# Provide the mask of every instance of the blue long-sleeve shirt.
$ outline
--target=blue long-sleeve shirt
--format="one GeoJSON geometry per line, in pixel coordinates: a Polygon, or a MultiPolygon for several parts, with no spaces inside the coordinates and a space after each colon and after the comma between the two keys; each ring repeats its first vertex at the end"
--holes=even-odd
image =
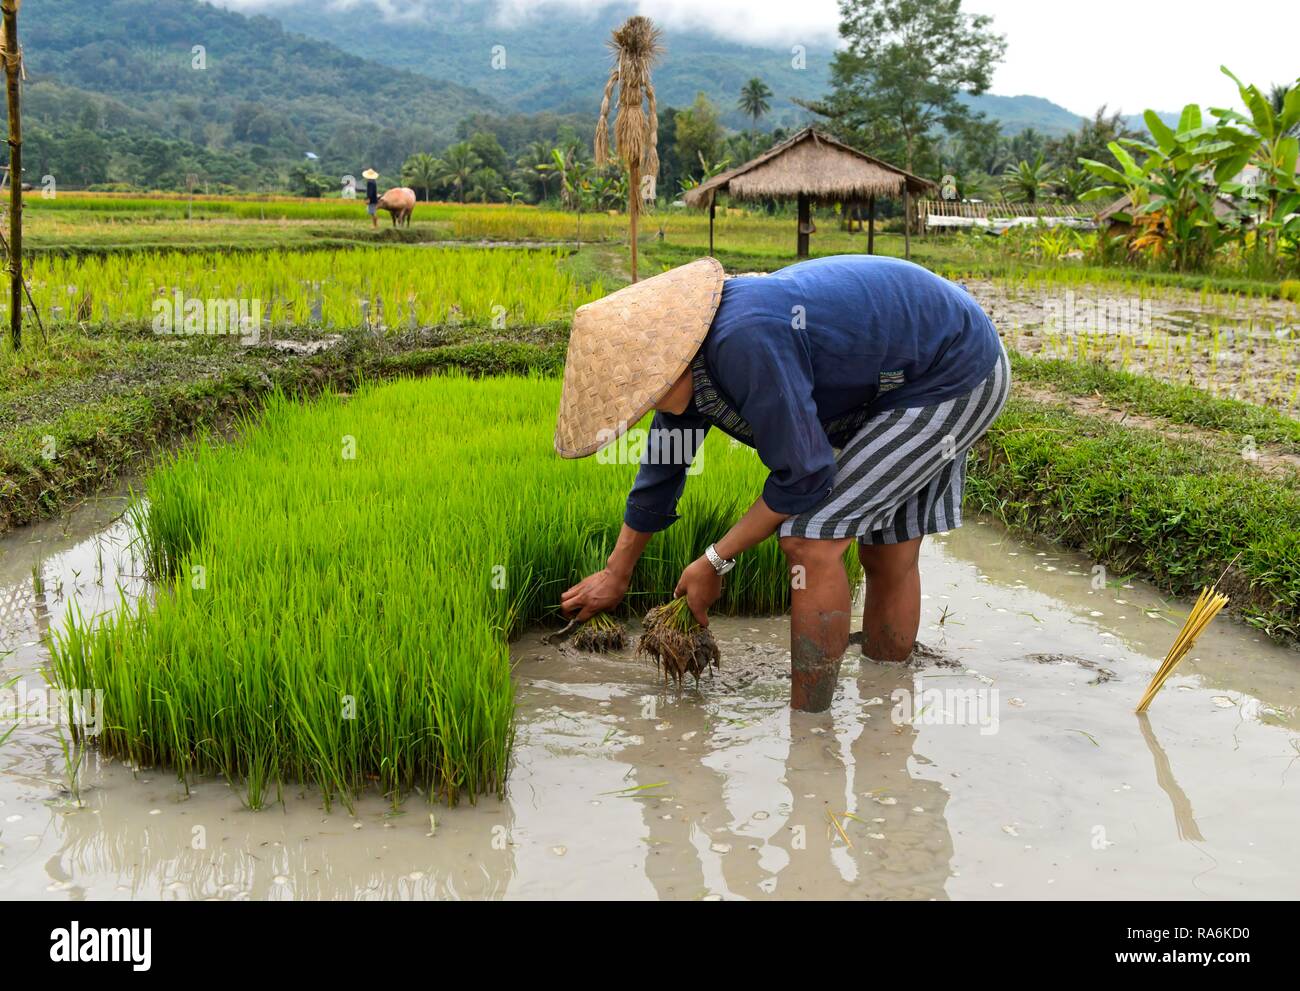
{"type": "Polygon", "coordinates": [[[713,324],[693,364],[693,402],[682,415],[658,412],[623,519],[634,530],[649,533],[667,528],[675,519],[689,464],[669,451],[696,451],[699,444],[681,438],[700,438],[712,425],[754,448],[769,472],[762,494],[766,505],[777,513],[795,515],[816,507],[829,496],[836,470],[834,449],[844,444],[870,416],[889,409],[933,405],[969,392],[991,373],[1001,349],[996,330],[987,315],[964,289],[910,262],[873,256],[841,255],[799,263],[771,275],[728,279],[713,324]]]}

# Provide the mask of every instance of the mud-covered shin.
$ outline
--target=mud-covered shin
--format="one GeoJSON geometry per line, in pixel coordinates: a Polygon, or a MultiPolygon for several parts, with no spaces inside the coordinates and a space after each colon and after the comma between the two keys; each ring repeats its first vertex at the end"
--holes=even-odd
{"type": "Polygon", "coordinates": [[[807,620],[796,613],[792,618],[791,654],[792,674],[791,706],[794,710],[817,713],[830,708],[838,678],[842,658],[847,645],[849,622],[849,613],[836,611],[829,613],[815,613],[807,620]]]}

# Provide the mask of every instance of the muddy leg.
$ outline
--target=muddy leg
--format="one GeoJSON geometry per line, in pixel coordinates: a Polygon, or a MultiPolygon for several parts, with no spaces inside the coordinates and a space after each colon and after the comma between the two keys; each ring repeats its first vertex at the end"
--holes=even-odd
{"type": "Polygon", "coordinates": [[[863,654],[877,661],[898,662],[906,661],[914,649],[920,618],[920,588],[919,555],[921,542],[919,538],[905,543],[890,545],[859,545],[859,556],[866,574],[866,592],[863,623],[863,654]]]}
{"type": "Polygon", "coordinates": [[[791,656],[792,660],[792,709],[820,713],[830,707],[842,657],[847,645],[851,611],[850,591],[842,557],[851,540],[819,540],[786,536],[779,543],[790,565],[792,574],[791,656]]]}

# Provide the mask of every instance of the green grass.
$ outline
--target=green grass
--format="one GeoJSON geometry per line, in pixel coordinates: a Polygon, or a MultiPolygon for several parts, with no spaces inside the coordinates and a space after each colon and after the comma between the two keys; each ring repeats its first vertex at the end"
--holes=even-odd
{"type": "MultiPolygon", "coordinates": [[[[111,621],[97,625],[73,617],[54,645],[54,678],[61,687],[104,690],[102,749],[138,764],[172,766],[183,779],[209,772],[243,784],[248,804],[258,807],[289,782],[307,782],[347,804],[372,782],[395,801],[414,787],[453,799],[502,789],[509,762],[514,717],[507,640],[527,626],[556,618],[555,605],[565,587],[602,566],[616,536],[635,465],[562,461],[550,449],[560,384],[553,380],[449,376],[364,387],[348,399],[333,394],[307,406],[273,397],[260,420],[237,444],[197,444],[151,478],[141,526],[147,558],[163,579],[155,601],[124,607],[111,621]]],[[[754,453],[715,433],[703,449],[703,469],[686,487],[680,523],[654,538],[637,572],[627,605],[639,611],[669,599],[681,569],[738,517],[761,488],[766,472],[754,453]]],[[[789,603],[788,574],[774,539],[744,555],[717,608],[722,613],[782,611],[789,603]]]]}
{"type": "Polygon", "coordinates": [[[1139,414],[1161,417],[1170,421],[1222,432],[1236,439],[1252,437],[1258,442],[1274,443],[1292,452],[1300,452],[1300,422],[1272,409],[1233,399],[1215,397],[1194,386],[1172,383],[1108,367],[1099,363],[1037,358],[1025,356],[1013,351],[1010,355],[1014,374],[1018,381],[1039,383],[1071,394],[1087,396],[1096,393],[1139,414]]]}
{"type": "Polygon", "coordinates": [[[350,331],[335,350],[314,356],[283,355],[266,349],[244,349],[230,339],[201,337],[164,338],[122,327],[53,330],[49,342],[34,343],[18,355],[0,355],[0,434],[0,532],[58,512],[70,502],[122,472],[141,469],[158,450],[184,436],[230,419],[234,414],[256,407],[275,389],[306,396],[331,387],[346,391],[362,380],[454,370],[477,376],[508,374],[559,374],[563,367],[568,329],[565,323],[503,329],[465,325],[428,328],[381,337],[350,331]]]}
{"type": "Polygon", "coordinates": [[[1172,441],[1156,432],[1112,424],[1019,399],[1014,396],[972,461],[967,497],[971,507],[997,515],[1008,526],[1084,551],[1119,574],[1141,573],[1172,594],[1189,595],[1214,582],[1228,569],[1223,590],[1233,597],[1232,608],[1273,637],[1300,639],[1300,475],[1266,475],[1236,455],[1197,443],[1172,441]]]}

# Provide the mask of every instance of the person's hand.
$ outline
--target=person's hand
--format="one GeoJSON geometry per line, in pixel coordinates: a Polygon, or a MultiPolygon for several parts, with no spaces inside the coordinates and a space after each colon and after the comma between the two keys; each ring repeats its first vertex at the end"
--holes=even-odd
{"type": "Polygon", "coordinates": [[[610,611],[619,605],[626,594],[629,582],[627,578],[605,569],[588,577],[565,592],[561,600],[561,613],[582,622],[599,613],[610,611]]]}
{"type": "Polygon", "coordinates": [[[683,572],[673,594],[678,597],[684,596],[695,619],[702,626],[708,627],[708,611],[722,594],[722,577],[718,575],[713,566],[706,557],[701,557],[688,566],[683,572]]]}

